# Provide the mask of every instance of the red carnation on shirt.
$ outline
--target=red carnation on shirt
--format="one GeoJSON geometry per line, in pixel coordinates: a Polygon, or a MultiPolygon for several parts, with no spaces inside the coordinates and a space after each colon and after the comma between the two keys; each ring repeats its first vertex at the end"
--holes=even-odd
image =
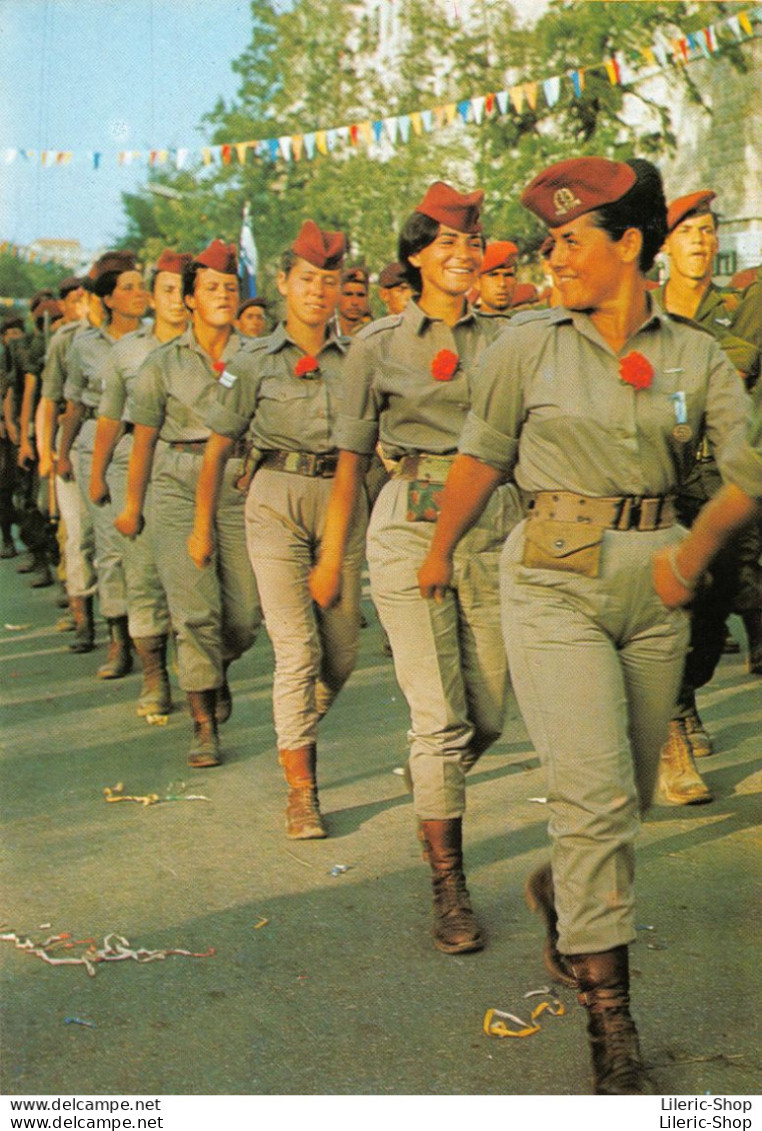
{"type": "Polygon", "coordinates": [[[633,386],[636,390],[649,388],[653,380],[654,370],[647,358],[637,352],[631,352],[620,360],[619,372],[622,381],[633,386]]]}
{"type": "Polygon", "coordinates": [[[433,359],[431,365],[431,371],[434,378],[440,381],[450,381],[458,369],[459,363],[459,358],[457,354],[449,350],[444,349],[439,351],[433,359]]]}
{"type": "Polygon", "coordinates": [[[225,372],[225,362],[221,360],[212,363],[212,366],[216,373],[220,375],[225,372]]]}
{"type": "Polygon", "coordinates": [[[299,359],[295,366],[294,372],[297,377],[306,376],[310,374],[315,373],[319,370],[319,363],[318,359],[310,355],[305,355],[299,359]]]}

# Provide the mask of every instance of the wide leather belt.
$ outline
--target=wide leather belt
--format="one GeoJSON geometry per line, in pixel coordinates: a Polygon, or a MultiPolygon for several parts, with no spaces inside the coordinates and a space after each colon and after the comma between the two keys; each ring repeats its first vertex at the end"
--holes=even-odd
{"type": "Polygon", "coordinates": [[[407,455],[401,458],[392,469],[392,477],[410,480],[426,480],[436,483],[445,483],[455,456],[453,455],[424,454],[407,455]]]}
{"type": "MultiPolygon", "coordinates": [[[[168,446],[173,450],[196,455],[202,455],[206,452],[207,439],[198,439],[200,440],[178,441],[172,441],[168,442],[168,446]]],[[[246,444],[243,437],[236,440],[232,449],[229,454],[230,458],[241,458],[245,455],[246,444]]]]}
{"type": "Polygon", "coordinates": [[[81,421],[83,422],[97,417],[98,411],[96,406],[87,405],[81,402],[81,421]]]}
{"type": "Polygon", "coordinates": [[[676,520],[674,501],[671,496],[642,497],[638,496],[590,497],[569,492],[537,492],[530,500],[528,506],[529,518],[555,519],[560,521],[587,523],[617,530],[628,530],[651,531],[672,526],[676,520]]]}
{"type": "Polygon", "coordinates": [[[134,431],[134,423],[126,421],[123,421],[123,434],[132,434],[134,431]]]}
{"type": "Polygon", "coordinates": [[[264,453],[258,466],[309,477],[320,477],[329,478],[335,475],[338,459],[338,453],[314,453],[297,451],[271,450],[264,453]]]}

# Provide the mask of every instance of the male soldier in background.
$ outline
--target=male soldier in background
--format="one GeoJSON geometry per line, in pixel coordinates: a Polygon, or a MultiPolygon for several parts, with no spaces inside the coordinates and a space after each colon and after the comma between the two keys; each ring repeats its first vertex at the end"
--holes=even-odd
{"type": "Polygon", "coordinates": [[[235,328],[242,334],[248,337],[260,337],[268,333],[267,318],[267,305],[264,299],[257,297],[252,297],[244,301],[239,305],[234,323],[235,328]]]}
{"type": "Polygon", "coordinates": [[[487,245],[478,277],[478,309],[483,315],[493,317],[510,317],[512,302],[517,283],[516,276],[516,269],[518,257],[518,247],[512,241],[496,241],[487,245]]]}
{"type": "Polygon", "coordinates": [[[398,262],[393,262],[386,265],[379,274],[379,295],[386,308],[389,315],[400,314],[405,308],[413,293],[402,264],[398,262]]]}
{"type": "Polygon", "coordinates": [[[341,289],[336,314],[337,331],[341,336],[350,337],[371,320],[368,302],[368,294],[369,278],[367,269],[362,266],[347,267],[341,274],[341,289]]]}
{"type": "MultiPolygon", "coordinates": [[[[711,741],[703,726],[696,707],[695,691],[711,679],[723,650],[727,618],[734,609],[741,613],[749,640],[749,671],[762,675],[762,580],[759,567],[760,542],[757,528],[752,524],[732,539],[712,563],[712,583],[696,594],[691,606],[691,636],[681,690],[661,758],[659,776],[659,799],[672,805],[685,805],[711,801],[712,794],[696,768],[694,757],[713,753],[711,741]]],[[[712,280],[713,262],[718,248],[717,221],[710,207],[716,195],[712,190],[701,190],[674,200],[668,207],[668,234],[664,247],[671,263],[668,282],[653,292],[658,302],[671,314],[695,322],[712,333],[749,387],[759,374],[759,350],[730,331],[739,297],[716,286],[712,280]]],[[[677,500],[681,522],[690,527],[705,501],[716,493],[722,481],[705,440],[694,465],[693,452],[686,449],[688,471],[677,500]]],[[[676,400],[674,404],[676,445],[696,442],[680,418],[685,406],[676,400]]]]}

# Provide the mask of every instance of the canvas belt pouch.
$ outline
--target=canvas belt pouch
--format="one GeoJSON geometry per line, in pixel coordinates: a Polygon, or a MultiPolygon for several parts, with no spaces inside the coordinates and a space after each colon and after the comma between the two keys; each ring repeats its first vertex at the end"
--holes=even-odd
{"type": "Polygon", "coordinates": [[[408,522],[436,522],[438,518],[444,484],[418,479],[408,481],[407,494],[407,503],[408,507],[406,517],[408,522]]]}
{"type": "Polygon", "coordinates": [[[528,567],[575,573],[579,575],[594,578],[599,575],[601,551],[605,527],[594,524],[539,518],[529,518],[525,526],[522,564],[528,567]]]}

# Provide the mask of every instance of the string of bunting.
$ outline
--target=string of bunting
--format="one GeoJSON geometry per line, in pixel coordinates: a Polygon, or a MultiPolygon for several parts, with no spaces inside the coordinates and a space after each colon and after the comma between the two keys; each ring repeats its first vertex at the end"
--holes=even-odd
{"type": "MultiPolygon", "coordinates": [[[[762,4],[692,32],[670,39],[659,39],[641,49],[636,60],[617,50],[606,60],[541,80],[526,81],[503,90],[482,94],[429,109],[315,131],[204,147],[117,151],[118,165],[129,166],[144,163],[150,168],[171,165],[180,170],[200,161],[203,165],[245,163],[250,156],[271,160],[298,161],[304,157],[312,161],[316,154],[327,156],[340,147],[370,147],[385,141],[407,143],[411,135],[420,136],[456,122],[480,124],[488,117],[507,114],[510,108],[519,116],[526,107],[536,112],[542,101],[552,111],[569,81],[576,98],[583,96],[587,75],[605,71],[612,85],[627,86],[671,67],[679,67],[701,59],[712,59],[723,46],[757,37],[753,24],[762,24],[762,4]]],[[[36,162],[47,168],[66,166],[81,158],[71,150],[0,149],[0,160],[9,166],[17,161],[36,162]]],[[[83,155],[96,171],[102,166],[104,152],[89,152],[83,155]]]]}

